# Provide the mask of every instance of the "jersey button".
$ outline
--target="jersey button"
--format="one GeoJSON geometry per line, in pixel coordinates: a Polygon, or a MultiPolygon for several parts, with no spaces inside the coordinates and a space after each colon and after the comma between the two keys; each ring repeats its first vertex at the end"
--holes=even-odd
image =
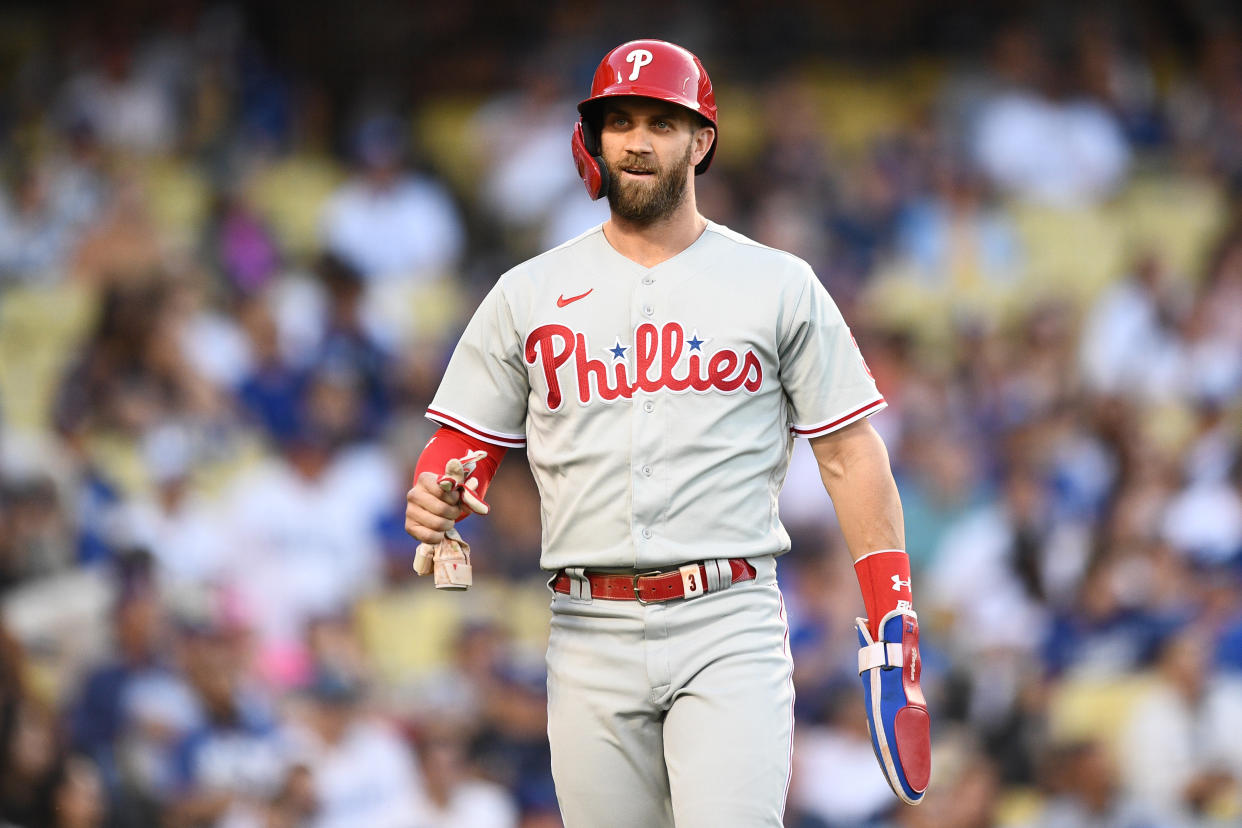
{"type": "Polygon", "coordinates": [[[654,283],[654,279],[650,276],[645,276],[642,280],[642,285],[651,285],[654,283]]]}
{"type": "Polygon", "coordinates": [[[643,475],[647,477],[651,477],[653,472],[652,467],[648,465],[644,465],[641,470],[643,475]]]}
{"type": "Polygon", "coordinates": [[[649,317],[653,315],[654,311],[653,306],[648,304],[643,306],[642,310],[643,314],[649,317]]]}
{"type": "Polygon", "coordinates": [[[643,410],[648,413],[654,412],[654,403],[649,400],[644,402],[643,406],[643,410]]]}
{"type": "Polygon", "coordinates": [[[650,539],[652,535],[651,529],[645,527],[641,531],[641,536],[645,539],[650,539]]]}

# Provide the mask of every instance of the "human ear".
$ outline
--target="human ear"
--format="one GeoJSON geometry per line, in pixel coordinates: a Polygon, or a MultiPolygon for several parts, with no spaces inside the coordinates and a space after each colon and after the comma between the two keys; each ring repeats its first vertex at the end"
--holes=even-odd
{"type": "Polygon", "coordinates": [[[716,131],[714,127],[710,126],[704,126],[697,129],[692,138],[692,143],[693,149],[691,157],[691,166],[696,166],[701,162],[713,145],[716,135],[716,131]]]}

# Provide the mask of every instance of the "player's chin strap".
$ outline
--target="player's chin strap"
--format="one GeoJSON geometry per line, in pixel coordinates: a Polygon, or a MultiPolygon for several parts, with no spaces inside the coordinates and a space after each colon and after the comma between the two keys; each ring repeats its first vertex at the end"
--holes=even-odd
{"type": "Polygon", "coordinates": [[[930,720],[920,684],[922,662],[919,656],[917,615],[911,610],[899,608],[886,614],[879,625],[880,640],[873,640],[866,619],[856,618],[861,649],[858,658],[873,749],[883,772],[895,794],[906,803],[914,805],[922,800],[929,783],[931,763],[930,736],[930,720]]]}

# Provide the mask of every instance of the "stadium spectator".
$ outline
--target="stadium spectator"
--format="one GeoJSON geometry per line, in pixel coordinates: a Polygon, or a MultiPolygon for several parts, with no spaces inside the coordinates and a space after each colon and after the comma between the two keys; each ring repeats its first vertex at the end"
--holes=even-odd
{"type": "Polygon", "coordinates": [[[418,824],[434,828],[518,828],[518,808],[513,795],[496,783],[477,778],[466,763],[466,747],[459,736],[447,729],[439,729],[438,734],[422,738],[419,747],[419,754],[426,790],[418,816],[418,824]]]}
{"type": "Polygon", "coordinates": [[[417,284],[444,274],[457,265],[464,244],[463,229],[456,205],[443,185],[429,175],[410,172],[405,167],[405,131],[403,123],[392,115],[372,115],[360,124],[354,136],[354,150],[358,165],[358,175],[332,196],[325,209],[323,228],[324,245],[355,267],[369,282],[408,281],[417,284]]]}
{"type": "Polygon", "coordinates": [[[211,619],[205,619],[185,632],[182,669],[202,708],[202,721],[175,746],[171,761],[172,783],[166,818],[171,826],[253,824],[280,792],[291,764],[290,748],[281,724],[245,663],[244,638],[236,631],[211,619]]]}
{"type": "Polygon", "coordinates": [[[315,807],[306,824],[315,828],[347,828],[364,825],[380,828],[399,828],[419,824],[417,814],[423,797],[422,782],[411,751],[394,727],[364,711],[364,690],[357,679],[328,668],[319,668],[303,691],[307,704],[289,737],[299,764],[309,771],[315,807]]]}
{"type": "Polygon", "coordinates": [[[1038,34],[1028,27],[1016,26],[1003,33],[996,44],[997,74],[1013,85],[995,96],[980,111],[973,139],[975,159],[988,178],[1004,191],[1032,202],[1060,207],[1076,207],[1096,203],[1117,191],[1124,182],[1130,162],[1130,149],[1113,114],[1093,98],[1082,95],[1065,57],[1055,58],[1045,54],[1038,34]]]}
{"type": "Polygon", "coordinates": [[[1058,746],[1051,750],[1046,759],[1050,799],[1037,820],[1033,824],[1033,828],[1156,828],[1157,824],[1137,804],[1122,797],[1117,767],[1104,745],[1097,742],[1083,741],[1058,746]]]}
{"type": "Polygon", "coordinates": [[[97,131],[103,144],[112,148],[140,154],[154,154],[169,151],[178,137],[178,121],[173,100],[158,78],[146,73],[135,63],[134,44],[121,37],[100,41],[98,57],[67,80],[62,93],[60,105],[65,122],[84,121],[97,131]]]}
{"type": "Polygon", "coordinates": [[[1156,684],[1132,707],[1121,736],[1120,750],[1122,782],[1127,797],[1143,809],[1143,814],[1169,825],[1191,825],[1222,804],[1222,800],[1236,791],[1242,776],[1242,747],[1234,736],[1242,730],[1242,695],[1234,682],[1214,677],[1209,673],[1210,655],[1201,630],[1190,624],[1165,639],[1157,660],[1156,684]]]}

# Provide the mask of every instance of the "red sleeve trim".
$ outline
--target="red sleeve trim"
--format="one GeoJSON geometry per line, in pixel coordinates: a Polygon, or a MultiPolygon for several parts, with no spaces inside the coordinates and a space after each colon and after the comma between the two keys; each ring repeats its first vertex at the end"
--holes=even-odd
{"type": "Polygon", "coordinates": [[[887,406],[886,400],[882,396],[870,403],[843,416],[828,422],[806,426],[795,425],[790,428],[795,436],[809,438],[825,434],[849,424],[863,417],[877,412],[887,406]]]}
{"type": "Polygon", "coordinates": [[[471,423],[451,414],[432,408],[427,408],[426,417],[445,426],[456,429],[483,441],[507,448],[522,447],[527,443],[524,435],[513,435],[493,431],[471,423]]]}

